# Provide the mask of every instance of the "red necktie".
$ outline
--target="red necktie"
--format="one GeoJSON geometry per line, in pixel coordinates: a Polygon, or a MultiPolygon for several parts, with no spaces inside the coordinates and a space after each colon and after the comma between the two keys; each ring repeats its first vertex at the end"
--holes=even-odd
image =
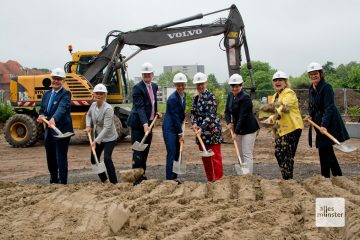
{"type": "Polygon", "coordinates": [[[151,117],[150,115],[150,120],[153,120],[155,114],[154,113],[154,95],[152,90],[151,83],[147,85],[149,95],[151,102],[152,108],[151,117]]]}

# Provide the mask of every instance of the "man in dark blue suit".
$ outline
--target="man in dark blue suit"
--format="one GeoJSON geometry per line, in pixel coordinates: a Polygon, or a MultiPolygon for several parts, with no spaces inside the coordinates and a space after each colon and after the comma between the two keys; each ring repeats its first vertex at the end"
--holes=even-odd
{"type": "MultiPolygon", "coordinates": [[[[153,67],[151,63],[144,63],[141,69],[142,77],[143,81],[141,81],[134,86],[132,90],[132,96],[133,102],[132,109],[127,122],[131,129],[131,140],[132,144],[136,141],[141,142],[142,138],[144,137],[145,133],[149,131],[149,127],[156,114],[161,118],[161,114],[157,112],[157,102],[156,95],[158,88],[157,84],[151,82],[154,76],[153,67]]],[[[149,146],[143,151],[139,151],[133,150],[132,168],[141,168],[144,170],[144,174],[133,184],[139,184],[143,180],[147,179],[145,175],[146,167],[146,163],[152,139],[152,133],[150,133],[147,138],[145,142],[149,146]]]]}
{"type": "Polygon", "coordinates": [[[63,88],[66,76],[64,70],[60,68],[55,68],[51,74],[52,81],[51,83],[52,89],[44,93],[41,103],[38,120],[37,121],[42,123],[44,118],[48,120],[49,124],[46,128],[44,137],[48,169],[50,173],[50,183],[54,183],[67,184],[68,170],[68,161],[67,156],[70,137],[64,138],[56,138],[57,133],[50,127],[56,126],[62,133],[69,132],[73,132],[72,120],[70,111],[71,109],[71,93],[63,88]]]}
{"type": "Polygon", "coordinates": [[[173,82],[177,90],[171,94],[167,100],[166,112],[165,115],[162,128],[163,130],[163,136],[167,151],[166,166],[166,180],[174,180],[181,183],[177,178],[177,174],[173,172],[173,162],[178,161],[180,148],[180,142],[184,140],[183,135],[183,131],[182,126],[185,119],[186,95],[184,91],[186,86],[187,80],[186,76],[182,73],[178,73],[173,77],[173,82]]]}

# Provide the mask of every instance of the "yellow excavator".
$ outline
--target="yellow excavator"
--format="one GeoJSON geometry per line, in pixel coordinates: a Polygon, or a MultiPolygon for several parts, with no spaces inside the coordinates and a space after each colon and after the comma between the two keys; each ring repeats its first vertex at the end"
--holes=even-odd
{"type": "MultiPolygon", "coordinates": [[[[232,4],[230,7],[205,14],[199,14],[160,25],[153,25],[133,31],[124,32],[117,30],[111,31],[106,37],[104,46],[101,52],[77,52],[72,54],[73,60],[65,64],[66,78],[65,86],[72,94],[72,111],[73,127],[81,129],[85,127],[85,116],[92,100],[92,89],[98,82],[106,85],[109,91],[107,101],[114,106],[115,115],[114,120],[121,139],[130,133],[125,121],[129,114],[129,109],[121,106],[126,99],[127,94],[126,79],[126,62],[143,50],[147,50],[159,47],[223,34],[223,49],[226,53],[229,76],[235,73],[240,73],[241,63],[241,50],[243,46],[250,78],[250,88],[252,97],[255,92],[255,88],[249,52],[245,32],[245,27],[241,16],[236,6],[232,4]],[[229,12],[227,18],[221,18],[209,24],[175,27],[173,26],[195,20],[225,11],[229,12]],[[126,58],[120,53],[125,45],[134,45],[138,47],[136,51],[126,58]]],[[[43,126],[36,123],[37,114],[36,107],[40,105],[43,93],[50,89],[50,75],[41,75],[37,76],[21,76],[13,78],[10,83],[11,103],[17,113],[5,123],[5,138],[13,147],[27,147],[32,145],[43,136],[43,126]]],[[[72,52],[72,48],[68,49],[72,52]]]]}
{"type": "MultiPolygon", "coordinates": [[[[43,137],[44,130],[43,125],[36,122],[38,115],[36,106],[39,106],[44,92],[51,88],[51,78],[49,73],[42,75],[35,75],[12,77],[10,84],[10,101],[16,113],[16,114],[7,120],[4,129],[5,140],[14,147],[30,147],[43,137]]],[[[71,100],[72,102],[71,111],[73,127],[77,129],[84,129],[86,113],[92,101],[92,90],[93,86],[92,82],[102,81],[103,73],[101,70],[89,81],[82,75],[87,69],[88,64],[92,59],[96,58],[100,51],[80,51],[72,53],[72,46],[69,44],[69,50],[72,55],[72,61],[65,64],[66,74],[66,80],[64,86],[67,90],[71,91],[72,96],[71,100]]],[[[126,120],[129,114],[129,109],[118,105],[127,101],[126,96],[126,68],[123,67],[115,71],[110,78],[108,87],[109,91],[108,97],[108,102],[114,104],[115,115],[114,120],[120,140],[129,134],[129,130],[126,126],[126,120]]]]}

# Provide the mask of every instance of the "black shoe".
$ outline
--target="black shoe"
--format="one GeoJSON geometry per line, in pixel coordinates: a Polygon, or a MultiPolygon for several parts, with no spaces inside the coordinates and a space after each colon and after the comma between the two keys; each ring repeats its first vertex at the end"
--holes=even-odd
{"type": "Polygon", "coordinates": [[[177,182],[178,186],[179,185],[183,183],[182,181],[178,179],[174,179],[173,181],[177,182]]]}
{"type": "Polygon", "coordinates": [[[144,175],[140,176],[133,184],[134,186],[140,184],[142,181],[147,180],[147,177],[144,175]]]}

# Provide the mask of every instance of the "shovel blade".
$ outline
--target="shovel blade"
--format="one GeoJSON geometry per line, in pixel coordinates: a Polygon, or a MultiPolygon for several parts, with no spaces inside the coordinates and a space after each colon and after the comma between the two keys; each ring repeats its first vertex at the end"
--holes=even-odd
{"type": "Polygon", "coordinates": [[[335,147],[341,151],[348,153],[351,152],[355,151],[357,148],[356,146],[349,144],[342,143],[340,144],[341,145],[337,144],[333,146],[335,147]]]}
{"type": "Polygon", "coordinates": [[[203,157],[210,157],[214,155],[214,153],[211,149],[209,150],[200,152],[200,155],[203,157]]]}
{"type": "Polygon", "coordinates": [[[132,149],[138,151],[143,151],[147,148],[148,144],[142,144],[137,141],[132,145],[132,149]]]}
{"type": "Polygon", "coordinates": [[[250,173],[250,171],[247,167],[243,166],[242,166],[239,164],[235,164],[235,166],[234,164],[235,170],[237,174],[238,175],[245,175],[250,173]]]}
{"type": "Polygon", "coordinates": [[[173,164],[173,172],[177,174],[185,174],[186,172],[186,165],[184,161],[182,159],[181,152],[178,160],[179,161],[174,161],[173,164]]]}
{"type": "Polygon", "coordinates": [[[92,171],[96,174],[98,174],[106,172],[106,167],[103,161],[101,162],[100,162],[97,164],[92,164],[92,171]]]}
{"type": "Polygon", "coordinates": [[[70,137],[76,134],[72,132],[67,132],[65,133],[56,135],[55,137],[58,138],[65,138],[70,137]]]}

